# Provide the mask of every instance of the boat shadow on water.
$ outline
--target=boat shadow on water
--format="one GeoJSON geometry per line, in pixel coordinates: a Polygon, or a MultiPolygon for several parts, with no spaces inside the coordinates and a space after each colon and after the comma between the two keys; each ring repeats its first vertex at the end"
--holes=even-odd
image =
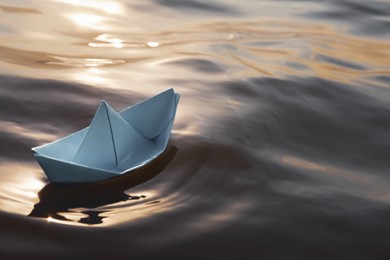
{"type": "Polygon", "coordinates": [[[132,196],[125,193],[125,191],[149,180],[155,177],[165,169],[174,158],[178,150],[177,146],[170,146],[165,152],[145,166],[137,170],[130,172],[118,177],[96,183],[59,185],[53,183],[49,183],[38,192],[39,201],[28,216],[33,217],[49,218],[66,221],[72,221],[59,213],[71,212],[70,209],[81,208],[89,209],[82,212],[87,217],[80,218],[78,222],[91,225],[96,224],[101,224],[104,216],[99,215],[107,211],[94,210],[94,208],[129,200],[138,200],[146,197],[144,196],[132,196]]]}

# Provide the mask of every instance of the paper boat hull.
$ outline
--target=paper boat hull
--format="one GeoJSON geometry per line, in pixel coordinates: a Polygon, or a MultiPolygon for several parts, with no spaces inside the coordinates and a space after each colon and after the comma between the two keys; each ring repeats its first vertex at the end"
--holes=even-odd
{"type": "Polygon", "coordinates": [[[91,168],[86,166],[73,164],[70,163],[39,155],[40,154],[35,154],[36,159],[44,171],[47,177],[51,182],[58,183],[77,183],[94,182],[112,178],[119,175],[112,172],[107,171],[99,169],[91,168]]]}
{"type": "Polygon", "coordinates": [[[103,101],[89,127],[53,142],[32,149],[35,153],[35,158],[44,171],[49,181],[56,183],[89,183],[109,179],[139,168],[148,163],[161,154],[166,148],[172,130],[177,107],[180,96],[171,89],[117,113],[103,101]]]}

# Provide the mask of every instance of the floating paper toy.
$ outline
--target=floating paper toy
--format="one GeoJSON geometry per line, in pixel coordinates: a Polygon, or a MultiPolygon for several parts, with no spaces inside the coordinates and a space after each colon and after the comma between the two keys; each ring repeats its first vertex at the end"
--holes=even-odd
{"type": "Polygon", "coordinates": [[[180,94],[175,93],[172,88],[120,112],[114,111],[106,102],[102,101],[89,127],[53,142],[32,149],[38,162],[51,182],[58,183],[82,183],[93,182],[108,179],[138,168],[148,163],[162,153],[166,148],[172,129],[180,94]]]}

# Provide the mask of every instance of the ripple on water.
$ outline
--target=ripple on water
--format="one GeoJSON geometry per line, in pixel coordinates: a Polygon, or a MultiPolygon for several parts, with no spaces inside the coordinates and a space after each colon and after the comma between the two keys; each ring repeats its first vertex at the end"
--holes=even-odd
{"type": "Polygon", "coordinates": [[[0,198],[1,252],[6,256],[53,256],[73,254],[78,257],[110,258],[125,255],[133,258],[206,259],[283,259],[288,256],[294,259],[371,259],[387,259],[389,234],[388,152],[390,148],[389,88],[390,46],[388,39],[388,5],[378,0],[358,3],[351,0],[329,1],[198,1],[155,0],[150,2],[90,1],[31,1],[27,4],[17,0],[0,6],[0,68],[5,75],[0,76],[0,198]],[[30,148],[56,139],[88,125],[100,100],[105,98],[118,110],[170,87],[174,87],[182,96],[169,149],[148,167],[116,179],[94,184],[63,186],[48,184],[41,169],[34,161],[30,148]]]}

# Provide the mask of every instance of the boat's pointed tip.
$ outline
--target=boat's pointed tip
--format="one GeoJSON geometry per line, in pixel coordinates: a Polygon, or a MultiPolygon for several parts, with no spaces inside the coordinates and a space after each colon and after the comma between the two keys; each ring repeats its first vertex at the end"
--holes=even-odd
{"type": "Polygon", "coordinates": [[[173,88],[169,88],[164,91],[160,93],[162,94],[163,93],[174,93],[174,89],[173,88]]]}
{"type": "Polygon", "coordinates": [[[162,92],[160,93],[162,94],[172,96],[175,94],[176,94],[173,88],[170,88],[162,92]]]}
{"type": "Polygon", "coordinates": [[[111,108],[111,107],[107,101],[105,100],[101,100],[99,108],[103,108],[107,110],[110,108],[111,108]]]}

